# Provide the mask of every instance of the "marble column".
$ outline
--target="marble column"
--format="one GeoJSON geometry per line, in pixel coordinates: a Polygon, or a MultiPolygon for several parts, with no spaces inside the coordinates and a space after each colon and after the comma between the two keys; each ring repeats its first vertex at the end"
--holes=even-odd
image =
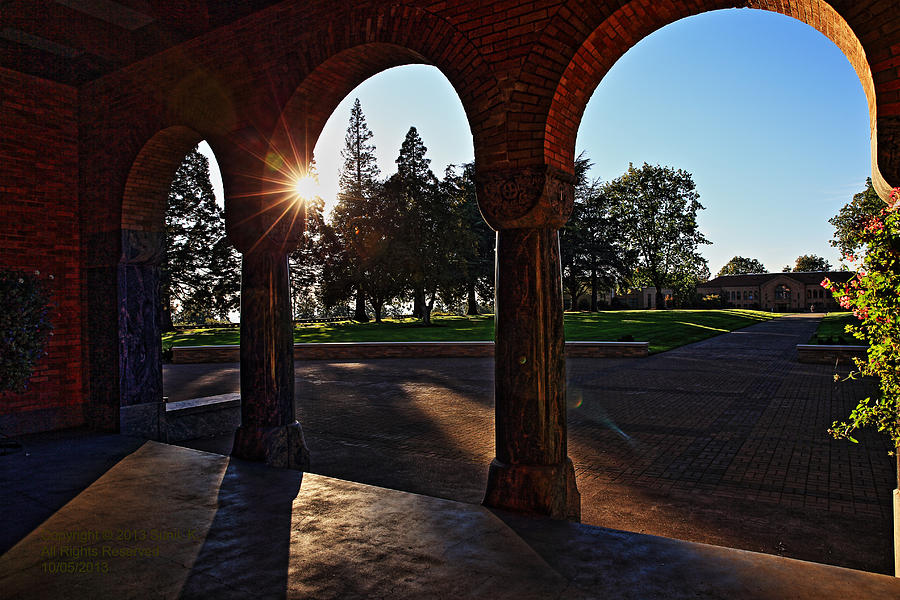
{"type": "Polygon", "coordinates": [[[265,462],[273,466],[303,470],[308,468],[309,456],[300,424],[295,417],[292,321],[291,317],[287,255],[279,252],[254,251],[244,254],[242,259],[240,376],[242,423],[236,433],[232,454],[237,457],[265,462]]]}
{"type": "Polygon", "coordinates": [[[119,429],[121,433],[157,440],[162,439],[160,417],[162,409],[162,355],[159,310],[160,264],[164,250],[163,232],[154,232],[122,230],[121,260],[117,268],[119,352],[119,429]]]}
{"type": "Polygon", "coordinates": [[[573,464],[567,455],[566,395],[562,292],[558,231],[572,210],[572,177],[544,167],[478,174],[479,205],[488,223],[497,231],[495,325],[495,423],[496,455],[490,466],[484,504],[491,507],[573,520],[580,520],[580,495],[576,487],[573,464]]]}

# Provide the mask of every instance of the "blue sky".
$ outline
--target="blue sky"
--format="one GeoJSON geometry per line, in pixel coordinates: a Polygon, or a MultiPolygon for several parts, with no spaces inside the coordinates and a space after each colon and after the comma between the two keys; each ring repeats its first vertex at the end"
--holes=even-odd
{"type": "MultiPolygon", "coordinates": [[[[592,176],[607,180],[621,175],[631,162],[669,165],[692,173],[705,209],[699,217],[700,228],[713,244],[702,249],[713,275],[734,255],[757,258],[774,272],[804,253],[823,255],[836,265],[840,257],[828,244],[833,229],[826,221],[863,186],[871,171],[867,104],[860,82],[846,58],[833,43],[808,25],[784,16],[760,10],[735,9],[706,13],[674,23],[645,38],[618,61],[596,89],[583,118],[575,147],[594,161],[592,176]]],[[[322,196],[329,204],[336,193],[341,148],[353,100],[358,97],[372,132],[383,177],[395,172],[395,159],[408,128],[415,125],[428,148],[434,172],[440,176],[447,164],[468,162],[473,156],[471,135],[461,104],[449,82],[433,67],[415,65],[392,69],[370,78],[349,94],[333,113],[315,147],[322,196]]]]}

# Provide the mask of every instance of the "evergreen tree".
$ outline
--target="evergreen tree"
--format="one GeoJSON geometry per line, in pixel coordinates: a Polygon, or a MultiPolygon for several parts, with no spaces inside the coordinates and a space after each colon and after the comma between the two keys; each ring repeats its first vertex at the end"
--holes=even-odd
{"type": "MultiPolygon", "coordinates": [[[[318,290],[322,277],[324,259],[323,252],[323,234],[325,226],[324,213],[324,202],[320,196],[309,199],[301,198],[305,202],[306,224],[300,245],[289,255],[290,269],[292,314],[295,319],[312,316],[318,311],[318,290]]],[[[318,181],[315,161],[311,161],[307,175],[318,181]]]]}
{"type": "Polygon", "coordinates": [[[195,148],[189,152],[176,172],[169,193],[165,221],[165,258],[161,272],[160,293],[163,331],[171,329],[173,319],[193,323],[202,323],[212,319],[227,320],[228,314],[239,307],[240,277],[240,257],[226,238],[223,210],[217,205],[210,179],[208,159],[195,148]]]}
{"type": "Polygon", "coordinates": [[[564,227],[559,231],[562,282],[563,288],[570,295],[573,310],[577,309],[578,298],[585,292],[587,279],[583,268],[584,264],[580,259],[580,254],[582,235],[580,224],[581,200],[579,192],[585,188],[587,181],[587,173],[592,164],[583,152],[575,159],[575,200],[572,213],[564,227]]]}
{"type": "Polygon", "coordinates": [[[478,297],[493,302],[494,251],[497,235],[485,222],[477,203],[474,175],[474,163],[470,162],[458,167],[449,164],[440,186],[442,201],[448,209],[447,234],[456,240],[454,256],[456,260],[450,266],[455,277],[443,291],[441,297],[444,304],[451,305],[463,298],[466,306],[466,315],[478,315],[478,297]]]}
{"type": "Polygon", "coordinates": [[[561,258],[563,269],[563,281],[572,298],[574,309],[577,297],[587,289],[591,292],[590,310],[595,313],[598,309],[598,297],[600,291],[614,288],[632,273],[636,260],[636,252],[626,243],[623,213],[614,206],[618,196],[607,194],[598,179],[588,180],[587,173],[592,165],[583,152],[575,161],[576,180],[573,213],[561,233],[561,258]]]}
{"type": "Polygon", "coordinates": [[[358,218],[364,218],[377,185],[379,174],[375,154],[375,146],[370,141],[374,134],[369,130],[358,97],[353,105],[341,155],[343,162],[339,177],[339,201],[335,211],[334,225],[337,236],[343,243],[349,276],[356,299],[354,319],[361,322],[369,320],[365,308],[365,268],[362,257],[359,253],[362,247],[359,243],[354,243],[357,227],[352,223],[358,218]]]}
{"type": "Polygon", "coordinates": [[[453,285],[455,257],[458,253],[458,244],[447,225],[449,211],[445,198],[440,192],[437,180],[430,168],[430,159],[425,157],[427,151],[415,127],[411,127],[407,133],[396,160],[398,170],[389,183],[389,192],[396,195],[402,216],[402,253],[410,288],[413,292],[414,306],[420,308],[423,323],[430,324],[432,310],[439,291],[453,285]]]}

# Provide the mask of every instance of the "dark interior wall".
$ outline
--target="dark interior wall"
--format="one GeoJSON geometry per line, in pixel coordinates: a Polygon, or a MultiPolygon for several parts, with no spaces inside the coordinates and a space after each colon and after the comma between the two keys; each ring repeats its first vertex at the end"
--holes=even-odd
{"type": "Polygon", "coordinates": [[[82,363],[82,321],[80,248],[78,218],[78,159],[77,90],[71,87],[0,68],[0,245],[0,267],[37,271],[52,291],[51,317],[54,328],[46,357],[41,360],[26,393],[0,393],[0,431],[8,435],[77,425],[83,422],[82,363]]]}

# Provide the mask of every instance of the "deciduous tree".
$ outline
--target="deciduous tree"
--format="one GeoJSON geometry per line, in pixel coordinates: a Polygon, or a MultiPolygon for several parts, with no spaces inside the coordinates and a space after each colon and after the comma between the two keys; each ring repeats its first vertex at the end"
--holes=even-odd
{"type": "Polygon", "coordinates": [[[830,219],[829,223],[835,227],[834,237],[830,242],[831,246],[839,249],[842,255],[846,257],[852,257],[859,250],[865,247],[865,242],[861,233],[864,229],[866,222],[880,214],[885,204],[874,190],[871,178],[867,178],[865,190],[854,195],[850,202],[841,208],[838,214],[830,219]]]}
{"type": "Polygon", "coordinates": [[[802,255],[797,258],[793,270],[795,272],[809,272],[828,271],[831,269],[831,265],[825,258],[812,254],[802,255]]]}
{"type": "Polygon", "coordinates": [[[747,258],[740,256],[735,256],[722,267],[716,277],[727,275],[754,274],[761,273],[767,273],[766,269],[762,262],[753,258],[747,258]]]}
{"type": "Polygon", "coordinates": [[[639,272],[656,291],[656,306],[664,306],[663,288],[677,283],[686,272],[695,271],[699,245],[710,243],[699,230],[696,213],[703,208],[690,173],[669,167],[645,164],[640,169],[630,165],[626,173],[604,186],[604,192],[610,199],[623,223],[629,248],[635,252],[639,272]]]}

